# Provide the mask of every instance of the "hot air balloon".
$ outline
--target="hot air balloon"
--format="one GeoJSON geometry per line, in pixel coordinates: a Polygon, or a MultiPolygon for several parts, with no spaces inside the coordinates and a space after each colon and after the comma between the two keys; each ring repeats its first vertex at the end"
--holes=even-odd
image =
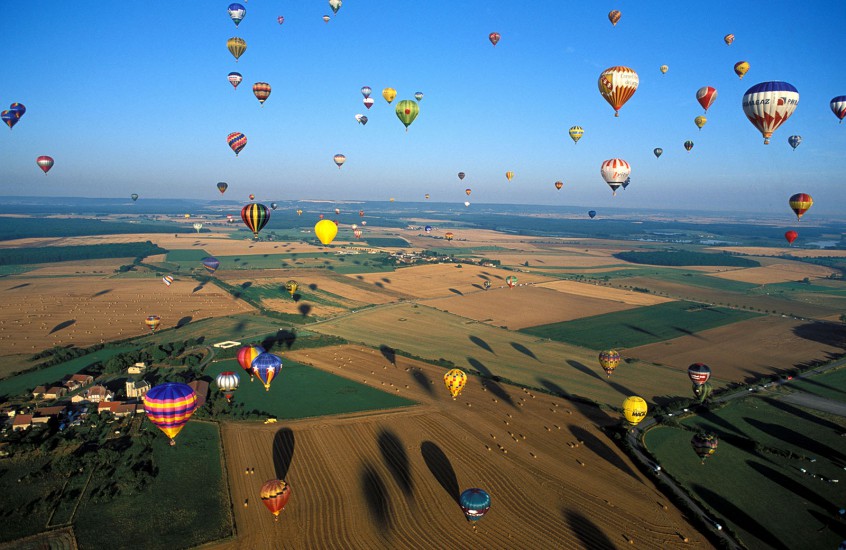
{"type": "Polygon", "coordinates": [[[133,201],[134,202],[138,200],[139,195],[134,193],[130,195],[130,196],[133,201]]]}
{"type": "Polygon", "coordinates": [[[805,193],[799,193],[792,195],[789,199],[790,208],[797,214],[797,220],[801,220],[801,218],[804,214],[813,204],[813,200],[811,196],[805,193]]]}
{"type": "Polygon", "coordinates": [[[574,126],[569,129],[569,135],[574,142],[574,143],[578,143],[578,141],[583,137],[584,131],[582,127],[578,126],[574,126]]]}
{"type": "Polygon", "coordinates": [[[227,216],[227,223],[229,223],[230,224],[235,222],[234,216],[230,214],[228,215],[227,216]]]}
{"type": "Polygon", "coordinates": [[[369,97],[363,99],[364,106],[369,110],[374,103],[374,99],[369,97]]]}
{"type": "Polygon", "coordinates": [[[707,113],[708,108],[713,104],[718,94],[716,89],[710,86],[703,86],[696,92],[696,96],[697,100],[704,109],[707,113]]]}
{"type": "Polygon", "coordinates": [[[706,458],[714,454],[717,448],[719,442],[717,437],[714,433],[698,432],[692,437],[691,442],[694,451],[699,457],[703,465],[706,458]]]}
{"type": "Polygon", "coordinates": [[[25,114],[27,110],[25,106],[19,102],[15,102],[10,105],[9,110],[19,119],[25,114]]]}
{"type": "Polygon", "coordinates": [[[659,69],[662,74],[662,75],[667,73],[669,68],[668,65],[661,65],[659,69]]]}
{"type": "Polygon", "coordinates": [[[199,233],[203,226],[203,224],[199,222],[196,222],[193,224],[193,228],[199,233]]]}
{"type": "Polygon", "coordinates": [[[220,263],[218,259],[212,256],[204,258],[201,262],[203,266],[209,273],[214,274],[219,267],[220,263]]]}
{"type": "Polygon", "coordinates": [[[235,24],[237,28],[240,23],[243,19],[246,13],[246,10],[244,6],[238,3],[233,3],[228,6],[228,12],[230,17],[235,24]]]}
{"type": "Polygon", "coordinates": [[[427,192],[424,196],[424,198],[428,200],[430,198],[430,194],[428,193],[427,192]]]}
{"type": "Polygon", "coordinates": [[[453,240],[454,236],[455,235],[451,232],[447,232],[444,234],[444,238],[448,241],[449,241],[453,240]]]}
{"type": "Polygon", "coordinates": [[[423,99],[424,95],[423,93],[418,91],[419,92],[415,92],[414,97],[417,102],[419,102],[423,99]]]}
{"type": "Polygon", "coordinates": [[[465,173],[463,172],[459,172],[458,175],[459,180],[463,180],[465,177],[465,173]]]}
{"type": "Polygon", "coordinates": [[[762,134],[764,138],[764,144],[768,144],[770,136],[794,113],[799,101],[799,94],[795,87],[788,83],[779,81],[770,81],[758,84],[748,89],[742,98],[742,105],[744,112],[749,120],[762,134]]]}
{"type": "Polygon", "coordinates": [[[734,34],[729,34],[725,35],[724,40],[727,46],[732,44],[735,38],[734,34]]]}
{"type": "Polygon", "coordinates": [[[694,384],[692,389],[694,394],[700,403],[704,403],[704,402],[710,395],[712,391],[712,387],[710,383],[706,381],[706,383],[699,385],[694,384]]]}
{"type": "Polygon", "coordinates": [[[615,27],[616,25],[619,21],[621,17],[621,12],[618,10],[613,10],[609,12],[608,17],[609,21],[613,24],[611,25],[615,27]]]}
{"type": "Polygon", "coordinates": [[[833,97],[830,103],[830,107],[835,116],[839,119],[841,124],[846,114],[846,95],[833,97]]]}
{"type": "Polygon", "coordinates": [[[615,117],[619,117],[619,111],[624,104],[631,98],[637,89],[639,84],[639,78],[636,72],[628,67],[620,66],[615,66],[607,69],[601,74],[598,80],[598,85],[600,93],[615,110],[615,117]]]}
{"type": "Polygon", "coordinates": [[[485,280],[483,284],[485,290],[487,290],[491,287],[491,283],[490,280],[485,280]]]}
{"type": "Polygon", "coordinates": [[[689,140],[688,140],[684,142],[684,147],[688,152],[692,149],[694,145],[693,141],[689,140]]]}
{"type": "Polygon", "coordinates": [[[263,503],[274,516],[274,520],[278,522],[278,516],[287,504],[290,497],[291,491],[290,486],[285,481],[277,479],[273,479],[265,482],[262,486],[260,492],[260,496],[263,503]]]}
{"type": "Polygon", "coordinates": [[[614,371],[619,365],[621,358],[620,354],[615,350],[605,350],[600,352],[599,357],[599,363],[609,378],[614,371]]]}
{"type": "Polygon", "coordinates": [[[241,217],[244,223],[254,234],[254,238],[258,240],[258,234],[267,223],[270,217],[270,213],[265,205],[258,203],[253,203],[243,207],[241,211],[241,217]]]}
{"type": "Polygon", "coordinates": [[[313,229],[315,234],[323,245],[329,245],[335,238],[338,232],[338,226],[333,222],[329,220],[319,220],[313,229]]]}
{"type": "Polygon", "coordinates": [[[514,176],[514,172],[512,171],[507,171],[505,174],[506,177],[509,182],[512,181],[512,180],[514,176]]]}
{"type": "Polygon", "coordinates": [[[271,208],[272,210],[276,210],[278,208],[278,204],[274,202],[271,203],[271,208]]]}
{"type": "Polygon", "coordinates": [[[417,118],[419,111],[419,107],[416,102],[409,100],[402,100],[397,105],[395,109],[396,115],[405,127],[407,133],[409,125],[417,118]]]}
{"type": "Polygon", "coordinates": [[[365,213],[363,210],[360,210],[359,212],[359,216],[362,217],[364,217],[365,213]]]}
{"type": "Polygon", "coordinates": [[[281,25],[283,24],[285,20],[284,16],[281,16],[281,15],[277,17],[277,21],[279,25],[281,25]]]}
{"type": "Polygon", "coordinates": [[[237,353],[236,358],[240,366],[250,374],[251,382],[253,377],[252,363],[254,359],[266,351],[262,347],[253,345],[248,345],[239,349],[237,353]]]}
{"type": "Polygon", "coordinates": [[[231,400],[233,393],[238,387],[240,379],[237,373],[230,371],[223,371],[217,375],[215,381],[220,391],[224,392],[227,402],[231,402],[231,400]]]}
{"type": "Polygon", "coordinates": [[[156,315],[151,315],[145,318],[145,324],[150,328],[151,332],[155,332],[161,322],[160,316],[156,315]]]}
{"type": "Polygon", "coordinates": [[[397,94],[397,92],[394,88],[387,87],[383,89],[382,94],[384,98],[389,104],[393,101],[397,94]]]}
{"type": "Polygon", "coordinates": [[[465,207],[469,207],[470,206],[470,202],[469,201],[465,201],[464,203],[465,207]]]}
{"type": "Polygon", "coordinates": [[[267,352],[263,352],[253,359],[251,366],[254,374],[263,384],[266,390],[269,391],[270,386],[274,378],[279,375],[282,365],[281,358],[274,354],[267,352]]]}
{"type": "Polygon", "coordinates": [[[174,281],[174,277],[167,275],[162,278],[162,280],[169,288],[174,281]]]}
{"type": "Polygon", "coordinates": [[[190,214],[186,214],[188,213],[184,214],[184,218],[190,218],[190,214]]]}
{"type": "Polygon", "coordinates": [[[695,385],[701,385],[706,383],[710,379],[711,373],[711,368],[702,363],[693,363],[688,368],[688,375],[691,381],[695,385]]]}
{"type": "Polygon", "coordinates": [[[588,211],[588,214],[591,219],[593,219],[596,215],[597,214],[595,210],[592,210],[588,211]]]}
{"type": "Polygon", "coordinates": [[[355,223],[351,225],[351,228],[354,230],[358,228],[357,223],[356,225],[355,223]]]}
{"type": "Polygon", "coordinates": [[[336,15],[341,7],[342,3],[342,0],[329,0],[329,4],[334,14],[336,15]]]}
{"type": "Polygon", "coordinates": [[[255,96],[258,100],[262,106],[271,93],[271,88],[270,84],[263,82],[258,82],[253,85],[252,89],[255,96]]]}
{"type": "Polygon", "coordinates": [[[16,113],[10,110],[3,110],[0,114],[0,119],[11,129],[16,125],[19,120],[19,118],[16,113]]]}
{"type": "Polygon", "coordinates": [[[694,122],[697,127],[701,130],[701,128],[707,123],[707,119],[704,115],[700,115],[696,117],[695,116],[694,122]]]}
{"type": "Polygon", "coordinates": [[[335,210],[334,210],[336,215],[339,215],[340,214],[340,210],[339,208],[335,208],[335,210]]]}
{"type": "Polygon", "coordinates": [[[331,19],[330,16],[326,15],[325,15],[321,17],[325,23],[328,23],[330,20],[331,19]]]}
{"type": "Polygon", "coordinates": [[[456,368],[447,372],[444,376],[444,381],[446,386],[454,401],[463,389],[467,380],[467,375],[461,370],[456,368]]]}
{"type": "Polygon", "coordinates": [[[734,66],[734,71],[741,80],[746,73],[747,73],[750,67],[749,63],[745,61],[739,61],[734,66]]]}
{"type": "Polygon", "coordinates": [[[53,166],[54,164],[54,159],[49,156],[44,155],[37,157],[36,162],[38,166],[46,175],[53,166]]]}
{"type": "Polygon", "coordinates": [[[354,237],[357,239],[361,239],[361,237],[363,233],[361,229],[354,229],[353,232],[354,237]]]}
{"type": "Polygon", "coordinates": [[[191,387],[182,383],[165,383],[152,387],[142,398],[147,419],[148,419],[170,438],[170,445],[175,445],[175,438],[191,417],[197,407],[197,396],[191,387]]]}
{"type": "Polygon", "coordinates": [[[558,190],[562,189],[563,185],[563,182],[561,181],[556,181],[554,184],[555,188],[558,190]]]}
{"type": "Polygon", "coordinates": [[[467,195],[471,195],[472,190],[469,188],[465,189],[466,196],[467,195]]]}
{"type": "Polygon", "coordinates": [[[251,201],[255,199],[255,195],[253,194],[249,194],[248,197],[250,201],[251,199],[251,201]]]}
{"type": "Polygon", "coordinates": [[[231,149],[235,152],[236,156],[242,151],[245,146],[247,142],[247,138],[243,133],[237,132],[232,132],[227,136],[227,141],[231,149]]]}
{"type": "Polygon", "coordinates": [[[372,88],[368,86],[364,86],[361,88],[361,92],[364,98],[369,98],[372,92],[372,88]]]}
{"type": "Polygon", "coordinates": [[[324,215],[322,214],[320,214],[319,217],[319,219],[322,219],[320,220],[324,219],[324,215]]]}
{"type": "Polygon", "coordinates": [[[431,233],[432,229],[432,226],[428,225],[427,224],[424,228],[424,231],[427,233],[431,233]]]}
{"type": "Polygon", "coordinates": [[[489,39],[493,46],[496,46],[500,39],[501,38],[500,33],[496,32],[491,32],[489,35],[489,39]]]}
{"type": "Polygon", "coordinates": [[[233,37],[227,40],[227,47],[229,51],[235,58],[237,63],[238,59],[243,55],[247,48],[247,43],[242,39],[237,37],[233,37]]]}
{"type": "Polygon", "coordinates": [[[802,141],[802,137],[797,135],[793,135],[788,137],[788,141],[789,145],[793,148],[794,151],[800,145],[802,141]]]}
{"type": "Polygon", "coordinates": [[[633,427],[643,420],[647,413],[647,403],[643,398],[636,396],[630,396],[623,401],[623,412],[625,420],[633,427]]]}
{"type": "Polygon", "coordinates": [[[518,280],[517,276],[511,275],[505,278],[506,283],[509,288],[513,288],[516,284],[518,280]]]}
{"type": "Polygon", "coordinates": [[[788,243],[792,245],[793,242],[798,238],[798,234],[797,232],[793,230],[788,230],[790,231],[785,232],[784,236],[788,243]]]}
{"type": "Polygon", "coordinates": [[[346,159],[345,155],[341,154],[337,154],[333,156],[334,163],[338,166],[339,170],[344,163],[345,163],[346,159]]]}
{"type": "Polygon", "coordinates": [[[238,85],[242,82],[243,78],[241,74],[237,72],[230,72],[228,76],[228,80],[232,85],[234,89],[237,89],[238,85]]]}
{"type": "Polygon", "coordinates": [[[360,114],[356,114],[355,116],[355,120],[359,123],[365,126],[368,121],[368,118],[364,115],[360,114]]]}
{"type": "Polygon", "coordinates": [[[601,174],[603,178],[612,190],[612,194],[616,196],[616,190],[624,183],[631,173],[631,168],[628,162],[622,159],[616,158],[604,161],[601,166],[601,174]]]}
{"type": "Polygon", "coordinates": [[[302,209],[297,209],[296,212],[297,215],[300,216],[302,215],[303,211],[302,209]]]}
{"type": "Polygon", "coordinates": [[[228,183],[224,182],[219,182],[215,185],[221,194],[224,194],[228,188],[228,183]]]}
{"type": "Polygon", "coordinates": [[[459,504],[468,521],[475,522],[482,518],[489,510],[491,506],[491,496],[485,491],[478,488],[471,488],[462,492],[459,498],[459,504]]]}
{"type": "Polygon", "coordinates": [[[663,149],[661,148],[655,148],[653,151],[653,152],[657,159],[658,158],[663,154],[663,149]]]}

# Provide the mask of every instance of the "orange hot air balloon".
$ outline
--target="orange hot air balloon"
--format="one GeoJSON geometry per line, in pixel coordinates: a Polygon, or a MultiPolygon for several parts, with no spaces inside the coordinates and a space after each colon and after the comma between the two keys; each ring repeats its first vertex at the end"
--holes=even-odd
{"type": "Polygon", "coordinates": [[[621,12],[618,10],[613,10],[609,12],[608,17],[609,20],[612,24],[614,27],[618,23],[621,17],[621,12]]]}
{"type": "Polygon", "coordinates": [[[471,195],[471,190],[472,189],[469,188],[465,189],[466,196],[467,195],[471,195]]]}
{"type": "Polygon", "coordinates": [[[448,241],[449,241],[453,240],[454,236],[455,235],[451,232],[447,232],[444,234],[444,238],[448,241]]]}
{"type": "Polygon", "coordinates": [[[797,216],[797,220],[801,220],[801,217],[810,209],[813,204],[813,199],[809,194],[803,193],[799,193],[792,195],[789,199],[790,208],[794,211],[797,216]]]}
{"type": "Polygon", "coordinates": [[[258,100],[262,106],[271,93],[271,88],[270,84],[263,82],[258,82],[253,85],[253,92],[255,96],[258,100]]]}
{"type": "Polygon", "coordinates": [[[260,489],[260,496],[263,503],[274,516],[274,520],[278,522],[278,516],[287,504],[290,497],[291,491],[290,486],[284,480],[272,479],[265,482],[260,489]]]}
{"type": "Polygon", "coordinates": [[[493,46],[496,46],[499,41],[501,37],[499,33],[497,32],[491,32],[489,35],[489,39],[493,46]]]}
{"type": "Polygon", "coordinates": [[[512,171],[507,171],[505,175],[506,175],[506,177],[509,182],[512,181],[512,180],[514,176],[514,172],[512,171]]]}
{"type": "Polygon", "coordinates": [[[619,117],[619,111],[624,104],[633,96],[639,85],[639,78],[636,72],[630,68],[622,66],[615,66],[607,69],[600,74],[598,81],[599,91],[604,98],[615,109],[615,117],[619,117]]]}
{"type": "Polygon", "coordinates": [[[556,181],[554,185],[556,189],[560,190],[563,186],[563,182],[559,181],[556,181]]]}

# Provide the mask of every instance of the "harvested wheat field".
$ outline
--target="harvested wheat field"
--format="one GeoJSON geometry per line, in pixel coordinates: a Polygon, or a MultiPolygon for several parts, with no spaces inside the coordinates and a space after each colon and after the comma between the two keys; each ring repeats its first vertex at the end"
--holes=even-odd
{"type": "Polygon", "coordinates": [[[484,280],[490,280],[492,288],[505,287],[505,278],[511,275],[516,275],[520,284],[529,283],[533,284],[550,280],[549,278],[533,274],[520,273],[494,268],[464,264],[459,268],[457,264],[427,264],[399,269],[391,273],[368,273],[350,276],[384,289],[416,298],[436,298],[482,291],[484,280]]]}
{"type": "Polygon", "coordinates": [[[397,390],[421,404],[401,410],[290,422],[283,425],[224,424],[222,432],[237,532],[237,540],[220,543],[217,548],[451,548],[630,548],[712,548],[709,544],[598,427],[616,422],[597,409],[581,410],[568,401],[507,386],[512,405],[483,388],[474,377],[457,400],[450,399],[442,383],[442,369],[403,358],[390,367],[376,349],[345,346],[292,352],[290,357],[356,380],[397,390]],[[259,500],[259,489],[264,480],[283,477],[291,486],[291,498],[277,523],[259,500]],[[492,497],[491,511],[472,528],[457,504],[458,493],[470,487],[483,487],[492,497]]]}
{"type": "Polygon", "coordinates": [[[53,264],[27,265],[27,267],[35,267],[27,272],[27,277],[60,277],[78,275],[113,275],[121,265],[133,264],[134,258],[105,258],[103,259],[97,259],[70,261],[57,262],[53,264]]]}
{"type": "Polygon", "coordinates": [[[721,272],[711,274],[715,277],[756,284],[767,284],[801,280],[806,277],[811,278],[823,278],[831,275],[832,269],[827,267],[797,262],[777,263],[766,266],[721,272]]]}
{"type": "Polygon", "coordinates": [[[787,255],[806,258],[823,257],[846,257],[846,250],[820,249],[804,249],[788,247],[777,248],[771,247],[714,247],[707,250],[724,251],[737,254],[756,256],[782,256],[787,255]]]}
{"type": "Polygon", "coordinates": [[[0,355],[29,352],[54,346],[72,344],[81,346],[146,334],[149,330],[144,323],[146,316],[155,314],[161,317],[160,330],[173,327],[182,319],[196,320],[253,311],[252,307],[238,300],[213,285],[198,285],[194,280],[177,280],[168,288],[158,279],[111,279],[87,276],[39,279],[24,276],[3,279],[0,283],[4,307],[0,309],[0,355]]]}
{"type": "Polygon", "coordinates": [[[648,293],[637,292],[600,285],[567,280],[558,280],[538,284],[539,287],[554,289],[559,292],[623,304],[633,306],[645,306],[668,302],[673,300],[648,293]]]}
{"type": "Polygon", "coordinates": [[[531,285],[524,287],[496,289],[459,296],[426,300],[425,305],[482,322],[515,330],[540,325],[571,320],[589,316],[619,311],[636,307],[625,303],[558,291],[551,288],[531,285]]]}
{"type": "Polygon", "coordinates": [[[625,397],[638,394],[651,403],[655,396],[688,395],[690,385],[687,375],[672,368],[643,363],[621,364],[609,380],[599,368],[597,357],[599,350],[590,350],[493,326],[422,305],[403,303],[368,308],[343,317],[309,325],[310,331],[334,335],[378,349],[383,346],[400,350],[413,356],[432,360],[445,359],[452,362],[456,367],[498,376],[526,386],[546,388],[559,393],[589,397],[599,403],[619,407],[625,397]]]}
{"type": "Polygon", "coordinates": [[[846,349],[846,328],[839,324],[796,320],[772,316],[763,316],[663,342],[638,347],[625,350],[624,355],[646,361],[664,364],[686,372],[687,367],[692,363],[703,362],[712,368],[714,378],[728,382],[742,382],[763,376],[777,374],[814,360],[829,361],[835,355],[842,355],[846,349]]]}
{"type": "Polygon", "coordinates": [[[292,279],[298,282],[298,292],[306,301],[310,295],[323,296],[327,299],[350,308],[366,305],[387,303],[396,300],[403,295],[393,293],[387,289],[377,287],[371,283],[359,280],[354,276],[348,276],[320,270],[297,269],[293,270],[265,270],[256,271],[257,276],[245,278],[242,271],[233,271],[221,272],[226,283],[239,286],[249,283],[255,286],[278,290],[285,298],[288,294],[284,289],[285,282],[292,279]]]}

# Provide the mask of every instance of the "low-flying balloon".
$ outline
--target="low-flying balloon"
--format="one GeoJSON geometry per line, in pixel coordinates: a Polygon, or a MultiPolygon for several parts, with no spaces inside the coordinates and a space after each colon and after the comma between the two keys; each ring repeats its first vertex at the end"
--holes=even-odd
{"type": "Polygon", "coordinates": [[[174,277],[170,276],[171,275],[167,275],[162,278],[163,283],[167,286],[169,287],[174,281],[174,277]]]}
{"type": "Polygon", "coordinates": [[[224,182],[219,182],[215,185],[221,194],[224,194],[228,188],[228,183],[224,182]]]}
{"type": "Polygon", "coordinates": [[[500,39],[501,38],[500,33],[496,32],[491,32],[489,35],[489,39],[493,46],[496,46],[500,39]]]}
{"type": "Polygon", "coordinates": [[[214,274],[220,265],[220,261],[216,258],[211,256],[203,259],[201,262],[203,266],[210,274],[214,274]]]}
{"type": "Polygon", "coordinates": [[[175,445],[175,438],[187,423],[197,407],[197,396],[193,389],[185,383],[164,383],[153,387],[142,397],[146,418],[159,428],[170,440],[170,445],[175,445]]]}
{"type": "Polygon", "coordinates": [[[612,190],[612,194],[616,196],[616,191],[626,180],[630,176],[631,170],[629,163],[622,159],[615,158],[604,161],[601,166],[601,174],[603,178],[612,190]]]}
{"type": "Polygon", "coordinates": [[[363,210],[360,210],[359,212],[359,216],[362,217],[364,217],[365,213],[363,210]]]}
{"type": "Polygon", "coordinates": [[[472,191],[470,188],[469,188],[465,189],[465,191],[466,195],[470,196],[472,191]]]}
{"type": "Polygon", "coordinates": [[[726,34],[724,38],[724,42],[725,42],[727,46],[732,44],[735,39],[735,38],[734,34],[726,34]]]}
{"type": "Polygon", "coordinates": [[[266,390],[269,391],[270,386],[274,378],[278,376],[281,370],[282,364],[282,360],[277,355],[267,352],[260,354],[252,360],[251,366],[254,374],[263,384],[266,390]]]}
{"type": "Polygon", "coordinates": [[[569,135],[574,142],[574,143],[578,143],[578,141],[583,137],[584,131],[582,127],[578,126],[574,126],[569,129],[569,135]]]}
{"type": "Polygon", "coordinates": [[[251,201],[255,199],[255,195],[251,193],[248,197],[251,201]]]}
{"type": "Polygon", "coordinates": [[[702,464],[704,464],[706,458],[714,454],[718,446],[719,441],[717,436],[712,433],[698,432],[691,438],[691,445],[694,451],[699,457],[702,464]]]}
{"type": "Polygon", "coordinates": [[[465,207],[469,207],[470,206],[470,202],[469,201],[465,201],[464,203],[465,207]]]}
{"type": "Polygon", "coordinates": [[[614,371],[619,365],[621,358],[620,354],[615,350],[604,350],[600,352],[598,359],[601,366],[609,378],[614,371]]]}
{"type": "Polygon", "coordinates": [[[418,103],[411,100],[401,100],[396,106],[395,111],[396,115],[405,127],[407,132],[409,127],[419,114],[419,108],[418,103]]]}
{"type": "Polygon", "coordinates": [[[315,234],[323,245],[329,245],[335,238],[338,232],[338,226],[330,220],[323,219],[317,222],[314,228],[314,232],[315,234]]]}
{"type": "Polygon", "coordinates": [[[455,235],[451,232],[447,232],[444,234],[444,238],[448,241],[449,241],[453,240],[454,236],[455,235]]]}
{"type": "Polygon", "coordinates": [[[797,220],[801,220],[801,218],[813,204],[813,199],[809,194],[803,193],[799,193],[792,195],[789,199],[789,204],[791,208],[797,216],[797,220]]]}
{"type": "Polygon", "coordinates": [[[395,98],[397,94],[396,90],[390,87],[385,87],[382,92],[383,98],[390,104],[395,98]]]}
{"type": "Polygon", "coordinates": [[[716,88],[709,86],[703,86],[696,92],[696,96],[697,100],[706,112],[716,99],[718,94],[716,88]]]}
{"type": "Polygon", "coordinates": [[[661,148],[655,148],[653,151],[653,152],[657,159],[658,158],[663,154],[663,149],[661,148]]]}
{"type": "Polygon", "coordinates": [[[705,125],[707,123],[707,119],[704,115],[700,115],[696,117],[695,116],[694,122],[697,127],[701,130],[705,125]]]}
{"type": "Polygon", "coordinates": [[[267,223],[270,217],[270,213],[265,205],[258,203],[252,203],[244,206],[241,211],[241,218],[244,223],[254,234],[254,238],[258,239],[258,234],[267,223]]]}
{"type": "Polygon", "coordinates": [[[239,58],[243,55],[247,48],[246,42],[242,39],[238,37],[233,37],[227,40],[227,47],[229,51],[235,58],[237,63],[239,58]]]}
{"type": "Polygon", "coordinates": [[[228,12],[230,17],[236,26],[236,29],[245,16],[246,12],[245,7],[241,4],[237,3],[233,3],[228,6],[228,12]]]}
{"type": "Polygon", "coordinates": [[[589,212],[588,210],[588,215],[590,218],[591,219],[595,218],[596,214],[597,214],[595,210],[590,210],[589,212]]]}
{"type": "Polygon", "coordinates": [[[615,117],[619,117],[619,111],[626,102],[633,96],[639,85],[639,78],[636,72],[630,68],[622,66],[615,66],[607,69],[600,74],[598,81],[598,85],[600,93],[615,111],[615,117]]]}
{"type": "Polygon", "coordinates": [[[250,374],[251,382],[254,375],[252,368],[252,361],[266,351],[260,346],[252,345],[248,345],[239,349],[236,355],[236,359],[241,367],[250,374]]]}
{"type": "Polygon", "coordinates": [[[234,392],[238,387],[240,380],[238,374],[232,371],[223,371],[217,375],[215,381],[220,391],[223,392],[227,402],[230,402],[234,392]]]}
{"type": "Polygon", "coordinates": [[[161,317],[157,315],[151,315],[146,317],[145,324],[150,328],[151,332],[155,332],[159,326],[161,322],[161,317]]]}
{"type": "Polygon", "coordinates": [[[202,228],[203,228],[203,224],[199,222],[196,222],[193,224],[193,228],[199,233],[202,228]]]}
{"type": "Polygon", "coordinates": [[[227,136],[227,141],[231,149],[235,152],[236,156],[242,151],[247,143],[247,138],[243,133],[237,132],[232,132],[227,136]]]}
{"type": "Polygon", "coordinates": [[[424,231],[427,233],[431,233],[432,229],[433,229],[432,226],[428,225],[427,224],[424,228],[424,231]]]}
{"type": "Polygon", "coordinates": [[[790,231],[785,232],[784,236],[787,242],[792,245],[792,244],[798,237],[798,232],[797,232],[793,230],[788,230],[790,231]]]}
{"type": "Polygon", "coordinates": [[[302,215],[303,211],[302,209],[297,209],[296,212],[297,215],[300,216],[302,215]]]}
{"type": "Polygon", "coordinates": [[[454,401],[463,389],[467,380],[467,375],[461,370],[456,368],[447,372],[444,376],[444,381],[447,389],[450,393],[454,401]]]}
{"type": "Polygon", "coordinates": [[[638,396],[630,396],[624,400],[622,407],[625,420],[632,426],[634,426],[641,422],[645,417],[647,413],[647,404],[644,399],[638,396]]]}
{"type": "Polygon", "coordinates": [[[832,98],[830,102],[830,107],[835,116],[839,119],[841,124],[846,115],[846,95],[843,95],[832,98]]]}
{"type": "Polygon", "coordinates": [[[46,175],[53,166],[54,164],[54,159],[49,156],[44,155],[37,157],[36,162],[38,166],[46,175]]]}
{"type": "Polygon", "coordinates": [[[613,10],[609,12],[608,17],[609,21],[613,24],[611,25],[615,27],[616,25],[619,21],[621,17],[621,12],[618,10],[613,10]]]}
{"type": "Polygon", "coordinates": [[[710,367],[702,363],[694,363],[689,366],[687,371],[689,378],[694,385],[701,385],[707,382],[711,376],[711,371],[710,367]]]}
{"type": "Polygon", "coordinates": [[[797,135],[791,135],[793,136],[789,136],[787,141],[794,151],[800,145],[802,141],[802,137],[797,135]]]}
{"type": "Polygon", "coordinates": [[[757,84],[748,89],[742,99],[743,110],[749,120],[761,133],[764,138],[764,144],[768,144],[770,136],[794,113],[799,101],[799,94],[796,88],[787,82],[777,81],[770,81],[757,84]]]}
{"type": "Polygon", "coordinates": [[[684,147],[688,152],[692,149],[694,145],[693,141],[689,140],[688,140],[684,142],[684,147]]]}
{"type": "Polygon", "coordinates": [[[353,232],[354,237],[357,239],[361,239],[363,233],[361,229],[354,229],[353,232]]]}
{"type": "Polygon", "coordinates": [[[561,181],[556,181],[554,184],[555,188],[558,190],[562,189],[563,185],[563,182],[561,181]]]}
{"type": "Polygon", "coordinates": [[[472,488],[463,491],[459,497],[459,504],[468,521],[477,521],[483,517],[489,510],[491,506],[491,496],[485,491],[478,488],[472,488]]]}
{"type": "Polygon", "coordinates": [[[339,215],[340,213],[340,208],[335,208],[334,211],[336,215],[339,215]]]}
{"type": "Polygon", "coordinates": [[[751,65],[747,61],[739,61],[734,66],[734,71],[741,80],[748,71],[751,65]]]}
{"type": "Polygon", "coordinates": [[[271,85],[265,82],[258,82],[253,85],[252,89],[255,96],[263,107],[263,104],[268,98],[271,93],[271,85]]]}
{"type": "Polygon", "coordinates": [[[277,479],[272,479],[265,482],[260,489],[260,496],[262,502],[274,516],[274,520],[278,521],[279,514],[287,504],[290,497],[291,491],[290,486],[285,481],[277,479]]]}
{"type": "Polygon", "coordinates": [[[515,275],[510,275],[506,277],[505,281],[510,290],[512,288],[517,284],[518,279],[515,275]]]}

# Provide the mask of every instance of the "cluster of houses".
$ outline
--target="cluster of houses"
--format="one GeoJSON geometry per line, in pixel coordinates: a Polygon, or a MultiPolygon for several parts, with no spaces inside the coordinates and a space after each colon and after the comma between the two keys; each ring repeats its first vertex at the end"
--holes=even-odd
{"type": "MultiPolygon", "coordinates": [[[[126,400],[115,399],[115,394],[104,385],[96,384],[93,376],[85,374],[74,374],[55,384],[35,387],[32,394],[36,407],[30,412],[23,414],[12,408],[0,409],[0,426],[5,418],[9,426],[15,431],[24,430],[46,424],[53,420],[57,422],[60,430],[68,426],[79,424],[86,415],[95,411],[94,405],[98,414],[107,413],[116,417],[123,417],[145,413],[141,397],[150,389],[150,384],[145,380],[136,381],[130,378],[125,381],[126,400]],[[48,406],[38,406],[45,401],[58,401],[48,406]],[[68,394],[72,394],[69,399],[65,398],[68,394]]],[[[208,381],[195,380],[189,384],[198,396],[198,407],[205,403],[209,387],[208,381]]],[[[144,363],[137,363],[128,369],[128,374],[143,374],[147,368],[144,363]]]]}

